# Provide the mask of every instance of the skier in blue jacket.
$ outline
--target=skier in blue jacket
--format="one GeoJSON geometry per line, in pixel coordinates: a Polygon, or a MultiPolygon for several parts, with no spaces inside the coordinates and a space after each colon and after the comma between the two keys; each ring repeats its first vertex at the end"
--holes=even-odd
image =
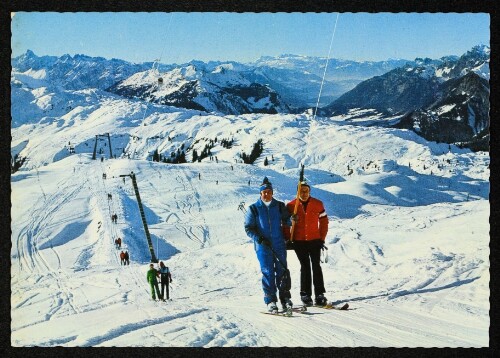
{"type": "Polygon", "coordinates": [[[284,203],[273,198],[273,188],[271,183],[266,176],[260,187],[260,199],[250,205],[248,210],[245,215],[245,230],[248,236],[254,240],[254,247],[259,261],[262,274],[262,286],[264,293],[264,301],[268,308],[268,311],[275,313],[278,311],[277,304],[277,297],[276,292],[279,291],[279,298],[284,310],[292,307],[290,288],[285,285],[282,279],[285,272],[286,262],[286,250],[285,241],[283,233],[283,226],[291,226],[290,218],[291,216],[288,212],[284,203]],[[275,258],[272,250],[273,250],[279,260],[275,258]]]}

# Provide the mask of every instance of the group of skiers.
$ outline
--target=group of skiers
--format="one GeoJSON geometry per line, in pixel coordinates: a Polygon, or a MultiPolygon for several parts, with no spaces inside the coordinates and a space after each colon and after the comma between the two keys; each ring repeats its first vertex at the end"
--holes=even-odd
{"type": "Polygon", "coordinates": [[[269,312],[276,313],[278,309],[277,303],[279,299],[284,310],[291,309],[293,305],[290,292],[291,283],[286,261],[287,257],[287,242],[293,243],[293,248],[300,263],[300,296],[302,303],[306,306],[316,305],[325,306],[328,302],[324,295],[325,290],[322,270],[320,264],[321,250],[325,248],[324,244],[328,229],[328,218],[322,202],[310,196],[310,185],[305,181],[300,181],[297,198],[286,204],[273,198],[273,186],[266,176],[260,186],[260,197],[255,203],[251,204],[246,212],[244,225],[247,235],[253,239],[255,249],[262,273],[262,286],[264,294],[264,300],[269,312]],[[312,298],[313,290],[314,284],[314,303],[312,298]]]}
{"type": "Polygon", "coordinates": [[[152,299],[156,301],[156,296],[160,300],[165,301],[170,299],[169,290],[169,285],[172,281],[171,272],[170,274],[169,268],[164,265],[163,261],[160,261],[158,270],[157,268],[156,270],[153,263],[150,264],[150,267],[147,273],[147,281],[150,285],[151,295],[152,299]],[[158,284],[158,277],[160,278],[161,288],[161,293],[158,284]]]}
{"type": "MultiPolygon", "coordinates": [[[[245,214],[244,227],[247,234],[254,241],[254,248],[259,262],[262,275],[262,287],[264,295],[264,301],[269,312],[278,313],[278,298],[284,310],[293,308],[290,291],[291,287],[290,273],[287,267],[287,249],[293,249],[300,263],[300,299],[305,306],[319,305],[324,306],[328,304],[321,265],[321,251],[327,248],[324,244],[328,230],[328,218],[323,204],[321,200],[311,197],[311,188],[307,181],[300,181],[297,190],[297,197],[287,204],[273,198],[273,185],[266,176],[260,186],[260,197],[255,203],[251,204],[245,214]]],[[[147,280],[150,286],[151,296],[153,300],[159,299],[164,301],[169,299],[169,284],[173,281],[169,269],[161,260],[157,270],[151,262],[147,275],[147,280]],[[158,278],[160,278],[161,292],[159,287],[158,278]]]]}
{"type": "Polygon", "coordinates": [[[129,265],[129,255],[128,251],[125,251],[124,253],[123,249],[120,254],[121,265],[129,265]]]}
{"type": "Polygon", "coordinates": [[[116,249],[121,249],[122,240],[119,236],[115,241],[114,240],[116,249]]]}

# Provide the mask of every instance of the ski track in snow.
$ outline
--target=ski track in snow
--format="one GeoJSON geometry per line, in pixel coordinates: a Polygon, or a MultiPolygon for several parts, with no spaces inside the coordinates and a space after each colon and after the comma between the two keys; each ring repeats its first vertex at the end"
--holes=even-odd
{"type": "MultiPolygon", "coordinates": [[[[412,149],[417,157],[430,155],[420,147],[392,148],[365,149],[379,141],[387,141],[388,133],[378,128],[370,140],[371,129],[334,124],[333,130],[328,122],[309,123],[302,119],[286,128],[299,128],[295,135],[276,141],[291,150],[285,155],[266,143],[266,156],[274,155],[277,160],[268,167],[243,165],[221,157],[220,162],[174,165],[122,158],[114,160],[93,161],[88,154],[67,157],[43,167],[31,169],[33,175],[13,181],[13,192],[30,199],[32,206],[24,208],[18,204],[13,212],[12,261],[12,346],[184,346],[193,347],[290,346],[330,347],[377,346],[382,347],[427,346],[480,347],[488,344],[488,294],[487,197],[479,178],[474,201],[465,200],[465,190],[476,188],[463,178],[466,166],[472,166],[484,159],[464,156],[458,163],[459,169],[433,181],[433,190],[448,194],[441,203],[428,199],[428,189],[422,184],[422,202],[397,199],[406,206],[381,204],[372,197],[384,194],[383,176],[394,175],[391,185],[397,184],[408,191],[416,190],[411,184],[425,176],[396,165],[392,172],[365,172],[359,168],[373,152],[392,158],[397,152],[405,166],[412,149]],[[293,318],[264,316],[259,267],[251,242],[244,232],[242,215],[237,204],[244,202],[246,207],[258,198],[257,185],[264,175],[270,176],[278,198],[290,199],[295,195],[297,166],[303,156],[308,163],[306,176],[313,184],[313,194],[324,200],[329,208],[351,208],[346,211],[328,212],[330,223],[327,239],[329,261],[322,264],[327,297],[337,304],[349,301],[351,309],[347,311],[329,311],[311,307],[306,314],[295,313],[293,318]],[[171,267],[174,279],[171,289],[172,302],[153,302],[145,275],[150,258],[131,180],[118,177],[132,171],[136,176],[150,231],[162,248],[160,257],[171,267]],[[122,267],[114,241],[117,236],[123,239],[123,248],[131,252],[131,265],[122,267]],[[318,151],[323,140],[325,148],[335,139],[343,145],[335,145],[334,158],[318,151]],[[352,178],[342,177],[345,163],[357,169],[352,178]],[[336,190],[348,180],[353,180],[347,191],[336,190]],[[111,214],[118,214],[118,223],[111,223],[111,214]],[[372,193],[361,192],[370,186],[377,187],[372,193]],[[32,192],[22,193],[25,181],[32,192]],[[72,223],[80,224],[77,230],[70,230],[72,223]],[[344,151],[358,153],[350,158],[344,151]]],[[[297,305],[300,268],[294,253],[289,251],[288,262],[292,275],[292,299],[297,305]]],[[[248,115],[243,123],[254,131],[275,135],[274,129],[255,115],[248,115]]],[[[147,153],[149,132],[159,121],[135,129],[143,141],[132,144],[141,152],[147,153]]],[[[229,134],[218,128],[211,135],[221,138],[229,134]]],[[[247,151],[251,143],[240,143],[238,151],[247,151]]],[[[185,120],[187,138],[191,129],[187,113],[185,120]]],[[[283,121],[280,116],[272,116],[272,120],[283,121]]],[[[206,130],[199,123],[196,130],[206,130]]]]}
{"type": "MultiPolygon", "coordinates": [[[[79,308],[73,301],[73,296],[69,289],[65,283],[66,279],[64,270],[61,270],[61,260],[56,248],[50,246],[50,254],[55,257],[57,265],[55,268],[50,265],[44,256],[49,254],[46,249],[41,251],[38,247],[39,237],[46,227],[52,220],[59,207],[63,206],[67,203],[76,195],[83,185],[68,191],[61,191],[52,196],[48,196],[44,194],[44,198],[43,202],[39,201],[35,204],[34,215],[30,216],[30,220],[18,236],[17,243],[19,260],[24,261],[31,272],[31,275],[47,274],[52,281],[55,282],[56,290],[56,294],[53,299],[49,312],[45,315],[45,319],[49,320],[66,305],[69,306],[70,311],[74,314],[79,313],[79,308]]],[[[57,184],[63,187],[67,180],[62,180],[57,184]]],[[[22,269],[22,263],[19,268],[22,269]]]]}

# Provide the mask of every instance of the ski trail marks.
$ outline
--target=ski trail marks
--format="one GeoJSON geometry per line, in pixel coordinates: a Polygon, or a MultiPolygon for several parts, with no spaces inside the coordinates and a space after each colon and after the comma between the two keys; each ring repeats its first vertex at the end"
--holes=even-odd
{"type": "Polygon", "coordinates": [[[210,244],[210,233],[201,208],[200,197],[197,189],[190,180],[192,174],[186,171],[181,169],[175,179],[178,184],[176,188],[172,189],[175,191],[174,198],[175,204],[181,213],[181,215],[174,214],[177,219],[182,218],[182,221],[178,220],[175,224],[175,228],[193,242],[199,243],[201,249],[202,248],[210,244]]]}
{"type": "Polygon", "coordinates": [[[87,338],[85,341],[77,345],[82,346],[97,346],[105,344],[105,343],[114,339],[125,335],[130,332],[153,327],[157,325],[177,319],[190,316],[194,314],[202,312],[207,309],[193,309],[185,312],[172,315],[167,315],[163,317],[157,318],[148,319],[138,322],[125,324],[125,325],[117,327],[103,334],[101,334],[91,338],[87,338]]]}

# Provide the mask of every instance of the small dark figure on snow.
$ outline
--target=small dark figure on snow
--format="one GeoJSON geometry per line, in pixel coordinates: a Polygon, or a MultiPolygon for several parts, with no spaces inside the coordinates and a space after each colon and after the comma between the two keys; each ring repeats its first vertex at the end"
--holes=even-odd
{"type": "Polygon", "coordinates": [[[108,195],[108,200],[111,200],[112,198],[112,194],[108,193],[107,197],[108,195]]]}
{"type": "Polygon", "coordinates": [[[125,251],[124,256],[125,261],[125,265],[129,265],[129,255],[128,251],[125,251]]]}
{"type": "Polygon", "coordinates": [[[120,255],[121,265],[125,265],[125,255],[124,251],[121,251],[120,255]]]}
{"type": "Polygon", "coordinates": [[[119,247],[118,243],[118,239],[115,239],[114,244],[115,242],[115,248],[118,249],[119,247]]]}
{"type": "Polygon", "coordinates": [[[121,238],[118,238],[117,241],[117,248],[120,249],[121,249],[121,245],[122,241],[121,238]]]}
{"type": "Polygon", "coordinates": [[[161,296],[163,300],[167,299],[168,301],[169,297],[169,285],[172,281],[171,274],[168,267],[167,268],[161,260],[160,263],[160,267],[159,271],[161,279],[161,296]],[[165,287],[166,289],[166,296],[164,295],[165,291],[165,287]]]}

